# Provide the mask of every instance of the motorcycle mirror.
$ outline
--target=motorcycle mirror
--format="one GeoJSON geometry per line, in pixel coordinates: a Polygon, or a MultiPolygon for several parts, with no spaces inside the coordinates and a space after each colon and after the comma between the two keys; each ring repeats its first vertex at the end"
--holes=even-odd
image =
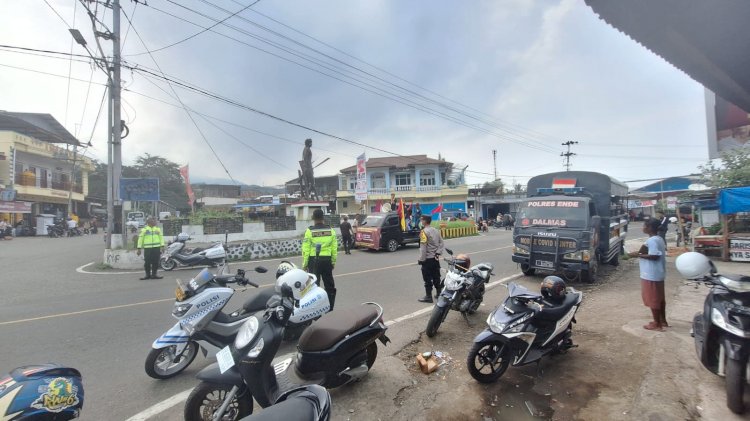
{"type": "Polygon", "coordinates": [[[445,250],[449,255],[453,255],[453,251],[451,249],[447,248],[445,248],[445,250]]]}
{"type": "Polygon", "coordinates": [[[281,291],[282,297],[291,297],[293,296],[293,292],[291,287],[288,285],[285,284],[281,286],[281,291]]]}
{"type": "Polygon", "coordinates": [[[257,273],[266,273],[268,271],[265,267],[261,266],[259,266],[254,269],[257,273]]]}

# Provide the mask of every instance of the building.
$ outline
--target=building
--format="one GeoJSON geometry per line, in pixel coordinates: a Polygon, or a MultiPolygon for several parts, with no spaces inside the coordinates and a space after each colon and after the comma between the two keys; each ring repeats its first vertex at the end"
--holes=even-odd
{"type": "Polygon", "coordinates": [[[338,213],[348,214],[376,212],[382,210],[381,206],[390,201],[391,193],[395,194],[397,199],[403,199],[406,204],[419,203],[423,214],[429,214],[441,203],[444,210],[456,210],[467,211],[468,188],[463,181],[463,172],[454,170],[453,164],[442,159],[429,158],[425,155],[403,156],[369,158],[366,163],[368,198],[365,203],[359,204],[355,201],[356,165],[340,170],[339,187],[336,196],[336,208],[338,213]]]}
{"type": "Polygon", "coordinates": [[[191,185],[196,197],[196,202],[199,207],[231,207],[239,202],[241,195],[241,185],[206,184],[198,183],[191,185]]]}
{"type": "MultiPolygon", "coordinates": [[[[332,175],[330,176],[324,176],[314,177],[316,193],[321,200],[334,200],[336,193],[339,189],[339,175],[332,175]]],[[[299,178],[296,178],[285,183],[285,190],[288,195],[292,195],[299,194],[301,190],[301,187],[299,183],[299,178]]]]}
{"type": "Polygon", "coordinates": [[[88,174],[95,169],[91,160],[76,153],[73,147],[81,146],[77,139],[49,114],[31,113],[20,113],[0,111],[0,188],[3,192],[0,196],[0,217],[14,223],[24,219],[31,225],[35,225],[31,215],[48,214],[64,216],[71,212],[86,214],[85,197],[88,193],[88,174]],[[72,204],[72,209],[68,209],[69,198],[72,204]]]}

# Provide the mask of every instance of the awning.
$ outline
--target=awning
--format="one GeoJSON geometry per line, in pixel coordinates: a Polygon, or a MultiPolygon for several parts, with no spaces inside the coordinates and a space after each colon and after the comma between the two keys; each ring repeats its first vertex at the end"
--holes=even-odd
{"type": "Polygon", "coordinates": [[[728,188],[720,191],[719,198],[720,212],[723,214],[732,214],[740,212],[750,212],[750,187],[740,187],[736,188],[728,188]]]}
{"type": "Polygon", "coordinates": [[[32,202],[22,202],[14,201],[12,202],[0,202],[0,213],[31,213],[31,208],[32,202]]]}

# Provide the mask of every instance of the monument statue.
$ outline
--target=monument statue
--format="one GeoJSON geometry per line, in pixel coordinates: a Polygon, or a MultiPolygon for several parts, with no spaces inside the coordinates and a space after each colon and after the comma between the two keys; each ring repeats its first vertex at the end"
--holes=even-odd
{"type": "Polygon", "coordinates": [[[314,172],[312,162],[312,139],[305,139],[305,146],[303,150],[302,159],[299,163],[301,168],[302,169],[298,171],[301,194],[302,199],[314,200],[318,200],[317,194],[315,190],[314,172]]]}

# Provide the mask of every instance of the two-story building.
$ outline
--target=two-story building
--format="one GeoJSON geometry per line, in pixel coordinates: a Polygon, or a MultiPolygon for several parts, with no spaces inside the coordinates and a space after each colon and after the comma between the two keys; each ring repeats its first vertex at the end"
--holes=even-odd
{"type": "Polygon", "coordinates": [[[0,219],[6,219],[13,224],[25,218],[29,224],[34,225],[32,215],[43,214],[52,214],[64,216],[71,212],[82,213],[85,208],[84,199],[88,192],[88,173],[94,169],[91,159],[75,154],[72,146],[81,146],[77,139],[49,114],[8,112],[0,111],[0,191],[0,219]],[[72,202],[72,209],[68,209],[69,198],[72,202]]]}
{"type": "Polygon", "coordinates": [[[380,211],[383,204],[388,203],[392,193],[409,205],[419,203],[423,214],[429,214],[438,206],[442,204],[444,210],[467,210],[468,190],[459,171],[454,170],[453,164],[442,159],[431,158],[426,155],[401,156],[369,158],[366,163],[368,198],[364,203],[358,204],[355,199],[356,173],[356,165],[340,170],[340,187],[337,193],[337,212],[341,214],[372,213],[380,211]]]}

